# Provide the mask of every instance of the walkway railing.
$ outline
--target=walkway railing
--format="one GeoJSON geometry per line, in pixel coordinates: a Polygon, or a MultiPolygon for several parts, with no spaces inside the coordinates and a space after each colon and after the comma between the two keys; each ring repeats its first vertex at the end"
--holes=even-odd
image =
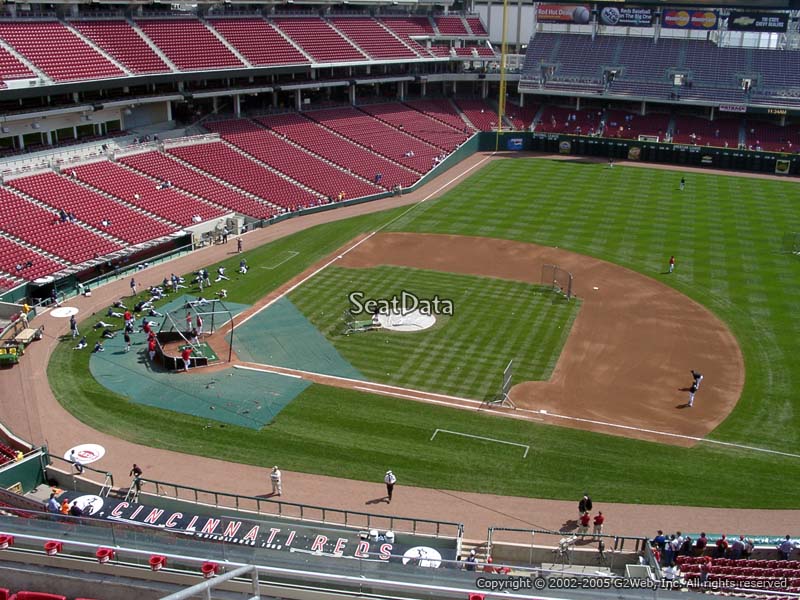
{"type": "Polygon", "coordinates": [[[173,483],[141,479],[138,497],[140,502],[146,502],[147,495],[185,501],[221,508],[228,508],[260,515],[271,516],[324,524],[366,529],[392,530],[396,533],[406,533],[454,539],[460,539],[463,534],[463,524],[459,523],[388,515],[383,515],[276,500],[268,497],[246,496],[197,488],[173,483]]]}

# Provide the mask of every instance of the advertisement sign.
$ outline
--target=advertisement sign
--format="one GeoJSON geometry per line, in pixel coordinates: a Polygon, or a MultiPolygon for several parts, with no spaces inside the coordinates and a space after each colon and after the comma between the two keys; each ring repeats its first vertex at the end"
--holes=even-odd
{"type": "Polygon", "coordinates": [[[747,112],[747,105],[732,105],[728,104],[726,105],[720,105],[718,109],[722,112],[745,113],[747,112]]]}
{"type": "Polygon", "coordinates": [[[611,5],[601,5],[601,9],[599,13],[599,20],[600,24],[608,26],[635,27],[651,27],[653,20],[653,11],[649,8],[627,6],[611,5]]]}
{"type": "Polygon", "coordinates": [[[511,151],[521,151],[523,148],[523,138],[512,138],[507,140],[507,149],[511,151]]]}
{"type": "Polygon", "coordinates": [[[567,155],[571,153],[571,144],[569,141],[565,140],[559,143],[559,154],[563,154],[567,155]]]}
{"type": "Polygon", "coordinates": [[[589,5],[549,4],[539,4],[537,8],[537,21],[541,23],[586,24],[590,22],[591,13],[589,5]]]}
{"type": "Polygon", "coordinates": [[[703,30],[713,30],[717,29],[719,21],[719,15],[717,11],[711,10],[698,11],[696,10],[664,10],[662,18],[662,27],[672,29],[703,30]]]}
{"type": "Polygon", "coordinates": [[[731,11],[728,22],[728,29],[732,31],[771,32],[779,33],[787,31],[788,23],[788,15],[775,13],[763,13],[748,11],[740,11],[731,11]]]}

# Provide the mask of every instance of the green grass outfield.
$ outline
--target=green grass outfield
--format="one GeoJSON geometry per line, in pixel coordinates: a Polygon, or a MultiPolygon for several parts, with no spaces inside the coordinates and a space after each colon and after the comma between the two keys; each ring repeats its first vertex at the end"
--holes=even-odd
{"type": "MultiPolygon", "coordinates": [[[[231,427],[203,430],[206,421],[127,403],[86,377],[88,354],[72,352],[69,340],[57,348],[47,370],[55,393],[65,407],[91,426],[135,442],[266,466],[278,461],[288,469],[375,481],[386,468],[393,468],[403,482],[446,489],[571,499],[586,488],[599,500],[737,507],[798,508],[800,503],[792,482],[800,480],[800,459],[707,444],[688,449],[494,417],[313,385],[293,401],[270,427],[258,432],[231,427]],[[434,442],[427,442],[436,427],[531,445],[528,461],[515,458],[513,447],[438,436],[434,442]],[[464,459],[470,455],[481,458],[477,463],[464,459]]],[[[493,236],[554,245],[612,261],[664,281],[709,307],[732,328],[743,350],[747,367],[746,387],[736,411],[712,434],[715,439],[796,453],[800,431],[800,365],[796,352],[800,323],[800,260],[778,253],[783,231],[800,230],[800,186],[796,183],[688,173],[686,192],[677,191],[680,173],[658,170],[517,159],[494,162],[439,200],[427,202],[393,224],[392,229],[493,236]],[[670,253],[678,257],[675,275],[662,275],[670,253]]],[[[315,227],[247,253],[251,266],[275,263],[274,257],[300,253],[277,267],[228,285],[231,300],[249,304],[361,232],[370,231],[405,209],[315,227]]]]}
{"type": "Polygon", "coordinates": [[[579,302],[567,302],[550,289],[514,281],[407,268],[382,266],[368,269],[330,267],[291,293],[289,298],[327,338],[345,358],[371,381],[482,400],[493,400],[500,393],[503,371],[511,357],[515,360],[514,382],[549,379],[578,310],[579,302]],[[418,332],[394,332],[379,330],[347,335],[343,334],[343,313],[351,307],[347,295],[354,291],[364,292],[363,298],[384,299],[399,297],[404,290],[422,299],[432,299],[435,295],[453,302],[453,315],[439,315],[433,328],[418,332]]]}

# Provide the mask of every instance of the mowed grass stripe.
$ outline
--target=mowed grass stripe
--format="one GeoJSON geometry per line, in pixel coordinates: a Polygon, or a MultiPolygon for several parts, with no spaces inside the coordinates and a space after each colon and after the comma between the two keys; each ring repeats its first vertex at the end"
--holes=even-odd
{"type": "Polygon", "coordinates": [[[613,262],[658,278],[710,308],[731,327],[745,355],[747,367],[746,385],[741,400],[732,415],[712,434],[714,438],[781,449],[800,444],[800,360],[796,360],[800,305],[800,259],[779,253],[784,231],[800,231],[800,185],[790,182],[688,173],[686,192],[677,190],[681,173],[641,168],[606,169],[604,165],[577,164],[537,159],[492,162],[483,172],[418,212],[411,213],[391,226],[392,230],[487,236],[558,246],[613,262]],[[663,276],[670,254],[677,257],[677,270],[671,277],[663,276]],[[504,227],[493,223],[514,223],[514,227],[504,227]]]}
{"type": "Polygon", "coordinates": [[[515,382],[548,378],[566,339],[566,334],[580,303],[560,300],[554,293],[540,287],[520,282],[398,267],[379,267],[368,269],[352,269],[330,267],[290,294],[290,299],[331,342],[348,361],[373,381],[477,399],[491,398],[498,393],[504,367],[512,358],[515,362],[515,382]],[[437,324],[428,330],[413,333],[378,331],[349,335],[343,335],[343,313],[349,307],[348,294],[354,291],[364,292],[364,298],[386,299],[398,296],[404,290],[424,299],[440,298],[453,300],[454,316],[437,316],[437,324]]]}

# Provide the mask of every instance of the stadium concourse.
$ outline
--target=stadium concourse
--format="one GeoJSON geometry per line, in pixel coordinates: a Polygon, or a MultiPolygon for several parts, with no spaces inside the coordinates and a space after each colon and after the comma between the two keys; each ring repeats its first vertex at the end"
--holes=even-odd
{"type": "MultiPolygon", "coordinates": [[[[0,409],[6,425],[19,436],[34,444],[47,444],[55,455],[77,444],[96,443],[106,447],[105,457],[94,466],[124,476],[134,461],[144,470],[148,478],[245,495],[264,495],[270,491],[269,470],[133,444],[91,429],[65,410],[56,400],[47,383],[47,362],[60,336],[68,331],[67,319],[55,319],[47,313],[37,318],[45,327],[45,340],[31,347],[25,361],[16,368],[0,371],[0,389],[18,391],[0,395],[0,409]]],[[[564,522],[573,518],[577,501],[584,490],[575,489],[575,502],[499,496],[408,487],[403,484],[401,472],[392,505],[370,502],[385,495],[381,473],[376,473],[375,482],[354,481],[292,472],[283,470],[283,499],[293,502],[380,513],[464,522],[466,538],[483,538],[488,527],[502,524],[509,527],[559,529],[564,522]]],[[[700,508],[594,503],[606,515],[606,532],[618,535],[646,535],[658,529],[692,531],[725,531],[734,526],[743,534],[782,533],[787,524],[800,522],[800,511],[700,508]]],[[[477,153],[423,187],[410,194],[288,220],[247,234],[243,241],[249,249],[321,223],[416,202],[440,194],[460,181],[463,177],[498,157],[477,153]]],[[[137,280],[157,282],[172,272],[188,272],[221,260],[231,252],[232,246],[215,245],[137,273],[137,280]]],[[[77,297],[66,303],[80,309],[82,317],[101,310],[114,300],[129,294],[127,278],[94,289],[91,298],[77,297]]]]}

